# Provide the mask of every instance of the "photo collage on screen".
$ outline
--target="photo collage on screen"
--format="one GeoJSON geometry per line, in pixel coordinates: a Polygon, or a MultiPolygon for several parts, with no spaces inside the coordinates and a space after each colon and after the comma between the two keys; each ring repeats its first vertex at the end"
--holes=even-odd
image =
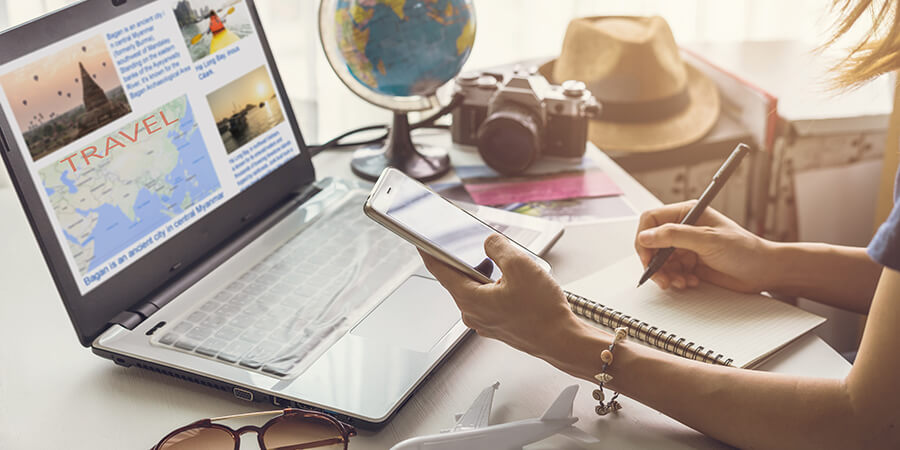
{"type": "Polygon", "coordinates": [[[248,8],[243,0],[178,0],[145,6],[0,66],[0,102],[14,129],[18,147],[32,162],[30,170],[80,291],[88,292],[298,154],[299,148],[288,122],[248,8]]]}

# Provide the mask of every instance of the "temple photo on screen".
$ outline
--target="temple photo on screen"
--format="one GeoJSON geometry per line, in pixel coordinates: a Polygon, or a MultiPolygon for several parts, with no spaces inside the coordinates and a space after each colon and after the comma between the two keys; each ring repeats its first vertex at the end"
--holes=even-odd
{"type": "Polygon", "coordinates": [[[98,35],[27,64],[3,76],[0,80],[32,158],[36,161],[58,149],[131,112],[129,103],[103,37],[98,35]]]}

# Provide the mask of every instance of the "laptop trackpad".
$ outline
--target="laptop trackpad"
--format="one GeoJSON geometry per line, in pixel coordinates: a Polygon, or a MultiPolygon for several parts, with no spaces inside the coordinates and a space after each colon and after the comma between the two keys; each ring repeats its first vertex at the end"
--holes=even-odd
{"type": "Polygon", "coordinates": [[[428,352],[460,319],[460,313],[451,297],[436,280],[414,275],[406,280],[352,330],[350,334],[419,352],[428,352]]]}

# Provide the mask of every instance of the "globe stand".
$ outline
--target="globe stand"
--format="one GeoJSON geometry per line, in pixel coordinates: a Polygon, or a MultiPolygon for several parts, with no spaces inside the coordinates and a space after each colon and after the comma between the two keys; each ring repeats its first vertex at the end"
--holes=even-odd
{"type": "Polygon", "coordinates": [[[351,165],[353,173],[362,178],[371,181],[375,181],[386,167],[393,167],[420,181],[429,181],[440,177],[450,170],[449,157],[445,150],[436,147],[413,143],[410,134],[410,127],[406,113],[395,112],[393,116],[393,123],[384,144],[364,147],[359,149],[354,153],[351,165]]]}

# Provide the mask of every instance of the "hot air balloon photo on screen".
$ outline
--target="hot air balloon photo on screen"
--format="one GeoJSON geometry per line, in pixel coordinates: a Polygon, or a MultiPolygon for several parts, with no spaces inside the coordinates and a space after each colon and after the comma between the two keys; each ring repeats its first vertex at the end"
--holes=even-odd
{"type": "Polygon", "coordinates": [[[31,156],[35,161],[127,114],[132,110],[102,35],[97,35],[25,65],[1,77],[0,82],[6,94],[31,156]]]}

